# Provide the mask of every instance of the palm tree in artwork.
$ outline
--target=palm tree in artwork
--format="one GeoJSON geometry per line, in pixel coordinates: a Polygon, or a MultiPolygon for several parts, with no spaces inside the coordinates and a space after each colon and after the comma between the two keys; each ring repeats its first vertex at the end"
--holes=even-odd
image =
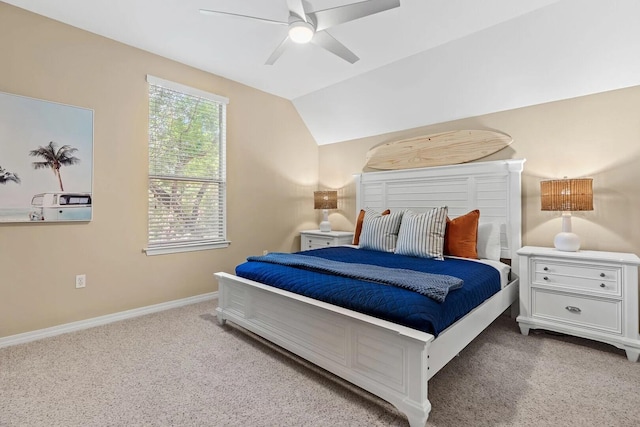
{"type": "Polygon", "coordinates": [[[43,158],[45,160],[32,163],[34,169],[51,168],[58,180],[60,186],[60,190],[64,191],[60,170],[61,166],[67,166],[76,164],[80,162],[79,158],[72,156],[78,149],[65,144],[59,148],[55,142],[51,141],[47,146],[36,149],[29,152],[30,156],[43,158]]]}
{"type": "Polygon", "coordinates": [[[6,170],[1,166],[0,167],[0,184],[6,184],[6,183],[11,181],[19,184],[20,183],[20,179],[17,174],[10,172],[6,170]]]}

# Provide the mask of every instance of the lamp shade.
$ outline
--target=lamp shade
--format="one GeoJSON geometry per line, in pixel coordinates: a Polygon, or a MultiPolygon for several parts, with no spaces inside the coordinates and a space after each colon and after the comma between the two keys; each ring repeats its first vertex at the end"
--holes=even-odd
{"type": "Polygon", "coordinates": [[[314,209],[337,209],[337,191],[314,191],[314,209]]]}
{"type": "Polygon", "coordinates": [[[567,179],[541,181],[540,185],[541,191],[541,210],[546,211],[588,211],[593,210],[593,201],[592,178],[567,179]]]}

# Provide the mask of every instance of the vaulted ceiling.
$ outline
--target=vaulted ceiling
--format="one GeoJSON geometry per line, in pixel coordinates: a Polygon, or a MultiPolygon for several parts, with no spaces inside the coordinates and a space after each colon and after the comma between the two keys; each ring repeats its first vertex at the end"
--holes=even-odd
{"type": "MultiPolygon", "coordinates": [[[[213,9],[286,22],[288,15],[287,0],[3,0],[8,3],[77,27],[291,100],[319,145],[338,142],[494,112],[632,86],[640,85],[640,24],[640,2],[633,0],[400,0],[400,7],[333,27],[327,31],[361,58],[352,65],[315,45],[296,45],[284,52],[274,65],[264,65],[265,61],[287,33],[285,27],[233,16],[200,14],[199,9],[213,9]]],[[[307,0],[312,10],[320,10],[355,2],[357,0],[307,0]]]]}

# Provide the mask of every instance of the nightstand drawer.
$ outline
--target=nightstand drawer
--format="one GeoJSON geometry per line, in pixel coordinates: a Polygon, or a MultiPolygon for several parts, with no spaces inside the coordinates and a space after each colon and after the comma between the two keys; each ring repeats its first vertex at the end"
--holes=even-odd
{"type": "Polygon", "coordinates": [[[315,237],[303,237],[302,246],[304,250],[316,249],[318,248],[332,246],[334,239],[330,238],[323,238],[313,236],[315,237]]]}
{"type": "Polygon", "coordinates": [[[533,285],[538,284],[542,284],[580,291],[588,291],[605,295],[621,296],[621,268],[611,266],[594,264],[581,264],[575,263],[567,264],[555,262],[544,259],[535,259],[533,262],[533,285]]]}
{"type": "Polygon", "coordinates": [[[566,323],[582,327],[620,334],[622,333],[622,301],[617,300],[599,299],[532,288],[531,302],[532,316],[538,318],[566,323]]]}
{"type": "Polygon", "coordinates": [[[342,245],[351,244],[353,237],[353,232],[339,231],[322,232],[318,230],[306,230],[300,232],[300,245],[302,251],[342,245]]]}

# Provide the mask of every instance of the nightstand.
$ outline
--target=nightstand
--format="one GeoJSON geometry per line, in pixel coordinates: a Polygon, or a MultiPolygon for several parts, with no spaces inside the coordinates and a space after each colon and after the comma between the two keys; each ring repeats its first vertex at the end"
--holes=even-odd
{"type": "Polygon", "coordinates": [[[353,240],[353,232],[339,231],[322,232],[318,230],[306,230],[300,232],[301,238],[301,250],[306,250],[315,249],[323,247],[336,246],[346,244],[351,244],[353,240]]]}
{"type": "Polygon", "coordinates": [[[528,335],[530,329],[544,329],[604,342],[625,350],[628,359],[636,363],[640,355],[638,273],[640,258],[634,254],[613,252],[590,251],[564,252],[550,248],[526,246],[518,250],[520,266],[520,314],[516,319],[523,335],[528,335]]]}

